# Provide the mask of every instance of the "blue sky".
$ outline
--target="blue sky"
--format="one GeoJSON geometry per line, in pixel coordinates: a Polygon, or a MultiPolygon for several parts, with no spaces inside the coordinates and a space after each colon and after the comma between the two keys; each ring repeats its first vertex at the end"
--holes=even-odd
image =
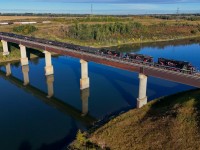
{"type": "Polygon", "coordinates": [[[91,3],[93,6],[93,13],[96,14],[139,14],[162,13],[176,13],[178,8],[179,9],[179,13],[200,13],[200,0],[166,0],[168,1],[160,0],[0,0],[0,12],[4,13],[7,12],[16,12],[23,13],[27,12],[40,13],[72,13],[70,14],[77,13],[75,14],[84,13],[91,13],[91,3]]]}

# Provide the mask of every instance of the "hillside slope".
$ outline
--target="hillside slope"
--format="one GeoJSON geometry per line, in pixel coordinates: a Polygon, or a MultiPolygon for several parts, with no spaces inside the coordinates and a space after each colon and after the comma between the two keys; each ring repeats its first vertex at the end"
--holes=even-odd
{"type": "Polygon", "coordinates": [[[128,112],[110,121],[102,127],[98,129],[90,135],[90,141],[97,144],[101,146],[104,145],[112,150],[117,150],[152,149],[168,149],[172,150],[179,149],[189,149],[191,150],[196,149],[200,149],[200,90],[192,90],[194,91],[185,92],[174,95],[156,100],[148,104],[140,109],[135,109],[128,112]]]}

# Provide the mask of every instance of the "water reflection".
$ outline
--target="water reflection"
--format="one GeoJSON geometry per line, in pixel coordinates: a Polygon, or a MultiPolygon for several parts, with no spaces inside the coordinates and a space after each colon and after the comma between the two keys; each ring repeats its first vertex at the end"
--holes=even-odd
{"type": "Polygon", "coordinates": [[[24,83],[25,86],[29,84],[29,66],[27,65],[23,66],[22,67],[22,71],[23,75],[24,83]]]}
{"type": "Polygon", "coordinates": [[[89,88],[85,89],[80,91],[80,92],[82,104],[82,116],[84,116],[88,114],[88,104],[89,92],[89,88]]]}
{"type": "Polygon", "coordinates": [[[6,71],[6,76],[10,76],[11,74],[11,67],[10,63],[7,63],[6,67],[5,65],[6,71]]]}
{"type": "MultiPolygon", "coordinates": [[[[8,81],[27,92],[30,93],[47,104],[66,114],[67,115],[69,115],[85,124],[87,126],[92,124],[96,119],[88,114],[88,105],[89,89],[83,90],[81,96],[82,101],[83,105],[83,110],[82,112],[76,108],[72,106],[53,96],[54,92],[53,88],[54,76],[55,75],[46,76],[46,81],[48,89],[48,95],[44,92],[29,84],[26,84],[26,87],[24,87],[24,83],[28,83],[27,82],[27,80],[28,79],[24,79],[24,82],[15,77],[10,75],[8,79],[7,74],[6,72],[6,74],[2,71],[0,71],[0,77],[1,77],[8,81]]],[[[24,66],[22,70],[26,70],[25,72],[26,74],[26,78],[28,77],[27,75],[27,68],[29,68],[28,66],[24,66]]],[[[9,64],[5,65],[10,67],[10,66],[10,62],[9,64]]],[[[9,67],[9,69],[10,71],[11,69],[9,67]]]]}
{"type": "Polygon", "coordinates": [[[47,97],[50,98],[54,95],[54,89],[53,85],[54,79],[54,75],[49,75],[47,76],[46,77],[47,89],[48,93],[47,97]]]}
{"type": "Polygon", "coordinates": [[[183,46],[187,46],[193,44],[200,44],[200,38],[198,37],[191,39],[183,39],[179,40],[165,41],[158,42],[142,43],[135,43],[133,44],[123,45],[111,47],[111,49],[116,50],[118,50],[126,52],[139,52],[141,49],[146,48],[151,48],[163,50],[167,48],[168,47],[183,46]]]}

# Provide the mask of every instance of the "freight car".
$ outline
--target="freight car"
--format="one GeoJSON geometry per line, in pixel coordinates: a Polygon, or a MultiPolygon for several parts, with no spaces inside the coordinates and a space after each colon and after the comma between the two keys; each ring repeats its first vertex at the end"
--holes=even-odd
{"type": "Polygon", "coordinates": [[[113,50],[104,49],[100,49],[99,52],[101,54],[110,55],[116,57],[120,57],[120,55],[121,57],[120,52],[117,52],[113,50]]]}
{"type": "Polygon", "coordinates": [[[125,59],[132,59],[140,61],[144,63],[148,63],[152,64],[153,62],[153,57],[145,55],[132,53],[128,53],[125,55],[125,59]]]}

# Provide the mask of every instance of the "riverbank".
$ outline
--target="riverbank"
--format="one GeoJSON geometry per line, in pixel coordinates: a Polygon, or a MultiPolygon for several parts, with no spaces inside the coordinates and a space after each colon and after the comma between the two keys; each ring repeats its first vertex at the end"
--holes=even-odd
{"type": "Polygon", "coordinates": [[[147,105],[140,109],[134,109],[127,112],[111,120],[107,123],[101,127],[93,131],[89,131],[87,137],[89,138],[85,138],[86,134],[77,134],[77,140],[73,144],[77,149],[85,148],[84,144],[80,142],[80,136],[84,137],[86,142],[89,143],[90,147],[105,147],[112,150],[114,149],[118,150],[147,149],[198,149],[200,142],[200,116],[200,95],[200,90],[193,90],[189,91],[183,92],[177,94],[160,98],[150,102],[147,105]],[[92,144],[97,146],[91,146],[92,144]]]}
{"type": "MultiPolygon", "coordinates": [[[[2,64],[10,62],[15,62],[20,61],[21,55],[20,54],[20,50],[12,50],[9,55],[5,56],[3,56],[3,52],[1,50],[0,55],[0,64],[2,64]]],[[[40,57],[38,55],[30,54],[29,58],[32,59],[40,57]]]]}

